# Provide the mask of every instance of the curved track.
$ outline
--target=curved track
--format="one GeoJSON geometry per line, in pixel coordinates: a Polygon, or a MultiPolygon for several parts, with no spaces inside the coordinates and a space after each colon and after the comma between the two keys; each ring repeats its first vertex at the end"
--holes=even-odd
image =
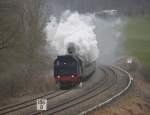
{"type": "Polygon", "coordinates": [[[120,96],[124,93],[126,92],[124,91],[127,91],[131,85],[133,79],[129,73],[123,69],[119,67],[115,66],[112,67],[118,70],[127,75],[126,77],[128,82],[126,86],[127,87],[124,87],[121,91],[116,93],[116,94],[111,97],[106,98],[105,100],[101,102],[96,105],[91,107],[92,108],[86,109],[85,111],[79,112],[81,113],[77,115],[83,115],[87,114],[87,113],[92,111],[98,108],[103,106],[104,105],[109,103],[115,99],[116,98],[120,96]]]}
{"type": "MultiPolygon", "coordinates": [[[[66,101],[62,103],[57,104],[59,105],[55,105],[52,107],[48,108],[48,109],[44,114],[48,115],[55,114],[67,114],[65,113],[68,112],[69,110],[68,109],[87,101],[88,100],[104,92],[115,84],[117,80],[117,76],[116,72],[111,69],[111,68],[106,67],[104,68],[100,68],[104,71],[105,75],[103,82],[95,84],[94,87],[91,88],[85,92],[81,93],[79,94],[81,95],[77,95],[77,96],[70,99],[70,98],[66,101]],[[63,111],[65,111],[63,110],[67,111],[65,112],[63,113],[58,113],[63,111]]],[[[32,115],[36,115],[41,113],[39,112],[35,113],[32,115]]],[[[75,114],[73,115],[78,114],[74,112],[74,113],[69,112],[71,113],[71,115],[75,114]]]]}
{"type": "MultiPolygon", "coordinates": [[[[67,108],[71,107],[84,101],[90,98],[96,94],[92,93],[96,91],[94,90],[97,90],[105,84],[107,83],[105,82],[109,82],[108,81],[107,77],[105,77],[103,82],[99,83],[98,81],[96,85],[85,92],[80,93],[80,95],[75,96],[71,98],[67,98],[69,99],[64,102],[59,103],[56,105],[52,105],[52,106],[48,108],[47,112],[44,114],[53,114],[58,112],[61,111],[65,110],[67,108]],[[87,96],[88,94],[92,94],[91,96],[87,96]]],[[[40,112],[36,112],[31,115],[36,115],[42,113],[40,112]]],[[[107,73],[104,69],[102,70],[106,73],[105,74],[107,73]]],[[[105,90],[107,89],[102,89],[101,92],[105,90]]]]}
{"type": "Polygon", "coordinates": [[[36,104],[36,99],[43,98],[50,99],[61,95],[68,92],[69,91],[52,91],[44,95],[40,96],[37,97],[23,102],[14,104],[0,108],[0,115],[2,115],[10,113],[18,110],[23,109],[25,108],[36,104]]]}
{"type": "MultiPolygon", "coordinates": [[[[2,108],[0,108],[0,114],[5,114],[9,113],[10,115],[23,114],[28,114],[37,115],[42,113],[38,111],[36,111],[36,99],[40,98],[44,98],[48,99],[48,107],[47,111],[43,112],[42,114],[46,115],[50,114],[58,114],[63,115],[67,114],[71,115],[75,115],[83,112],[83,113],[90,108],[96,105],[97,103],[102,102],[108,98],[108,97],[112,97],[118,92],[119,92],[124,89],[127,85],[129,80],[124,73],[112,67],[102,66],[97,69],[97,71],[102,71],[96,74],[95,75],[95,81],[88,86],[87,84],[91,83],[89,79],[85,84],[85,86],[85,87],[77,89],[66,91],[58,91],[50,92],[50,93],[36,98],[32,100],[28,100],[27,102],[22,102],[24,103],[17,104],[2,108]],[[95,98],[99,100],[95,102],[95,98]]],[[[90,78],[94,79],[93,76],[90,78]]]]}

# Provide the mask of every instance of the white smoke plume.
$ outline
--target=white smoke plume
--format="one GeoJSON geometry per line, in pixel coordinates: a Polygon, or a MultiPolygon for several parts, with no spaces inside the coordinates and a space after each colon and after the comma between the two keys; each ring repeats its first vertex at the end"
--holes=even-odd
{"type": "Polygon", "coordinates": [[[67,48],[70,43],[74,43],[76,48],[76,53],[80,56],[87,61],[93,61],[97,59],[99,54],[99,50],[97,46],[96,33],[95,35],[94,28],[95,30],[94,19],[95,19],[94,15],[88,14],[80,14],[77,12],[75,12],[65,11],[59,19],[55,17],[50,17],[50,22],[48,22],[46,27],[45,29],[47,40],[50,44],[56,51],[58,55],[62,55],[67,54],[67,48]]]}
{"type": "Polygon", "coordinates": [[[97,58],[97,62],[105,64],[112,64],[116,62],[120,57],[124,56],[124,54],[125,52],[123,43],[125,39],[124,30],[124,29],[126,25],[126,19],[125,17],[117,16],[108,16],[104,15],[104,17],[100,16],[96,16],[95,21],[96,28],[95,29],[96,37],[97,35],[98,46],[100,50],[100,55],[98,60],[97,58]]]}

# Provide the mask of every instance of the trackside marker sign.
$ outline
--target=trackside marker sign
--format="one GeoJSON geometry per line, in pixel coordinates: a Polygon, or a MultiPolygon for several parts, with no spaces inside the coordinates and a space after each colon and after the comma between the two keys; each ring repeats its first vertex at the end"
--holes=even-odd
{"type": "Polygon", "coordinates": [[[37,99],[37,110],[43,111],[41,110],[46,111],[47,109],[47,99],[37,99]]]}

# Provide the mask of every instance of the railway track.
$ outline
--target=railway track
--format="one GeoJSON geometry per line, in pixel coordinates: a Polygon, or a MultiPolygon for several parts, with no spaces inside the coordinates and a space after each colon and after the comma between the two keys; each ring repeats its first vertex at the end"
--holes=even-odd
{"type": "Polygon", "coordinates": [[[22,109],[36,104],[36,99],[43,98],[49,99],[54,98],[68,92],[69,91],[64,91],[66,90],[62,91],[52,91],[44,95],[40,96],[37,97],[23,102],[11,105],[0,108],[0,115],[8,114],[9,113],[22,109]]]}
{"type": "MultiPolygon", "coordinates": [[[[46,115],[57,114],[62,113],[66,111],[69,111],[69,109],[73,108],[81,104],[86,102],[91,99],[103,93],[103,92],[107,92],[107,90],[111,89],[113,86],[117,84],[118,78],[116,71],[114,71],[114,69],[110,67],[104,66],[98,68],[102,71],[103,71],[104,75],[103,78],[98,81],[91,87],[85,87],[87,88],[80,90],[82,91],[77,94],[79,95],[74,95],[66,97],[65,98],[53,104],[52,102],[51,104],[51,100],[55,101],[54,102],[62,96],[68,94],[66,95],[70,94],[68,92],[73,90],[65,91],[67,90],[60,91],[56,91],[50,92],[46,94],[35,98],[31,100],[25,101],[25,102],[12,105],[1,108],[0,109],[0,115],[8,114],[12,115],[16,115],[16,113],[12,114],[10,113],[16,112],[21,110],[25,110],[27,107],[31,107],[34,108],[34,111],[28,113],[30,114],[35,115],[41,114],[41,112],[35,110],[36,109],[35,107],[36,103],[36,99],[42,98],[46,98],[48,101],[48,108],[46,112],[45,110],[42,114],[46,115]],[[59,95],[59,98],[58,97],[59,95]]],[[[83,111],[78,111],[78,112],[74,114],[77,114],[83,111]]],[[[71,115],[73,115],[72,113],[71,115]]]]}
{"type": "MultiPolygon", "coordinates": [[[[105,67],[105,69],[103,68],[104,69],[100,68],[104,71],[105,75],[104,80],[101,84],[99,82],[93,87],[87,91],[82,93],[81,94],[76,96],[72,98],[68,98],[68,100],[64,102],[60,103],[59,103],[56,105],[49,107],[47,111],[44,113],[42,114],[50,115],[54,114],[58,114],[60,111],[64,111],[64,110],[72,107],[85,101],[90,99],[91,98],[92,98],[101,93],[105,91],[109,88],[113,86],[117,80],[117,74],[110,68],[105,67]],[[113,73],[114,74],[113,77],[109,77],[112,76],[113,73]],[[108,69],[106,72],[106,68],[108,69]],[[111,70],[111,74],[109,74],[110,72],[111,70]],[[109,69],[109,73],[108,71],[109,69]]],[[[40,112],[36,112],[31,115],[37,115],[42,113],[40,112]]]]}
{"type": "Polygon", "coordinates": [[[23,102],[14,104],[7,106],[1,107],[0,110],[0,115],[8,114],[12,114],[10,113],[15,112],[19,110],[24,109],[28,107],[32,106],[36,104],[36,100],[40,98],[44,98],[48,100],[53,99],[51,98],[55,98],[71,91],[72,90],[62,90],[60,91],[52,91],[44,95],[40,96],[37,97],[23,102]]]}
{"type": "MultiPolygon", "coordinates": [[[[118,92],[117,92],[112,96],[105,99],[99,103],[91,107],[90,108],[83,111],[78,114],[79,115],[84,115],[98,108],[103,106],[104,105],[109,103],[115,99],[120,96],[127,91],[130,87],[132,83],[133,78],[131,76],[127,71],[117,66],[112,66],[113,68],[123,73],[125,73],[123,74],[127,76],[126,77],[127,83],[126,81],[125,87],[121,88],[123,89],[121,90],[118,92]]],[[[123,85],[125,83],[124,81],[123,85]]]]}

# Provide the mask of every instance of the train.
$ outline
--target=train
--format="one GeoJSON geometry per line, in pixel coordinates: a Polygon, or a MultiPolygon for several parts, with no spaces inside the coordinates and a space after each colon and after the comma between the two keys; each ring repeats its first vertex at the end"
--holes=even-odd
{"type": "Polygon", "coordinates": [[[71,49],[68,49],[68,54],[64,55],[57,56],[57,57],[54,62],[54,76],[56,83],[57,87],[61,89],[70,87],[75,86],[81,83],[82,82],[86,81],[95,71],[96,69],[96,65],[95,61],[92,62],[84,61],[77,55],[74,53],[73,54],[74,49],[73,48],[69,48],[71,49]]]}

